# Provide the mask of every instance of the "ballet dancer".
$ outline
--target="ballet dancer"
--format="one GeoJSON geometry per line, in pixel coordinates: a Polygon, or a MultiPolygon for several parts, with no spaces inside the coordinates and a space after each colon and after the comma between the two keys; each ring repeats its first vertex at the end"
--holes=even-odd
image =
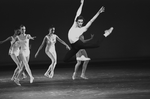
{"type": "Polygon", "coordinates": [[[29,34],[24,33],[26,32],[26,27],[22,25],[20,26],[21,34],[18,36],[17,37],[18,41],[20,45],[20,51],[19,55],[23,65],[20,66],[22,66],[18,73],[19,75],[17,77],[18,79],[17,79],[19,83],[19,77],[21,73],[22,75],[22,73],[24,70],[24,68],[27,72],[30,78],[30,83],[33,83],[34,78],[30,69],[28,62],[29,62],[30,52],[29,41],[30,39],[34,40],[35,37],[31,37],[31,35],[29,34]]]}
{"type": "Polygon", "coordinates": [[[45,53],[46,53],[51,60],[52,62],[47,70],[44,75],[49,78],[52,78],[54,75],[54,70],[57,63],[57,56],[55,48],[56,39],[57,40],[61,43],[66,46],[66,48],[70,50],[70,47],[62,40],[55,34],[54,35],[55,29],[56,28],[52,27],[49,29],[49,32],[44,38],[42,43],[37,51],[35,55],[36,58],[39,52],[42,48],[45,43],[46,43],[45,53]]]}
{"type": "Polygon", "coordinates": [[[84,1],[85,0],[81,0],[81,3],[78,9],[75,17],[74,22],[68,33],[68,38],[71,46],[71,50],[68,51],[64,59],[64,62],[69,62],[74,55],[81,49],[96,48],[100,47],[99,46],[99,43],[104,40],[103,39],[104,38],[111,34],[113,29],[113,27],[112,27],[104,32],[103,37],[102,39],[98,39],[99,40],[95,43],[93,45],[90,41],[86,42],[85,43],[80,40],[79,39],[80,36],[83,35],[84,31],[85,33],[94,21],[99,15],[100,13],[104,12],[104,7],[101,7],[99,10],[89,22],[84,26],[82,26],[84,21],[84,18],[81,16],[79,15],[81,14],[84,1]]]}
{"type": "MultiPolygon", "coordinates": [[[[76,80],[76,76],[79,66],[80,66],[82,61],[84,62],[82,68],[82,72],[80,77],[84,79],[88,79],[85,75],[86,69],[89,62],[90,59],[91,61],[90,57],[89,59],[87,53],[85,49],[81,49],[77,52],[76,57],[77,63],[76,63],[73,75],[72,76],[73,81],[75,78],[76,80]]],[[[94,34],[93,36],[92,34],[90,39],[87,39],[85,40],[83,35],[81,35],[80,38],[81,41],[85,43],[85,42],[89,41],[93,38],[94,34]]]]}
{"type": "MultiPolygon", "coordinates": [[[[17,67],[15,70],[13,75],[11,79],[12,80],[18,85],[20,85],[19,82],[16,82],[17,77],[16,79],[17,71],[18,73],[19,69],[21,69],[19,55],[19,50],[20,52],[19,47],[16,37],[16,36],[20,35],[20,31],[18,30],[13,31],[15,32],[13,36],[11,36],[6,39],[2,41],[0,41],[0,45],[1,44],[5,42],[10,40],[11,45],[9,49],[9,54],[15,63],[16,63],[17,67]]],[[[26,78],[26,75],[23,71],[22,75],[23,73],[23,78],[26,78]]]]}

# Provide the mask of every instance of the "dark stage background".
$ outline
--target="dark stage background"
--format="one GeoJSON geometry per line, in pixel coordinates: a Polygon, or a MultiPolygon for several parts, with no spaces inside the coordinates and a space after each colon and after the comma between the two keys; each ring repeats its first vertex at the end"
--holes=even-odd
{"type": "MultiPolygon", "coordinates": [[[[94,39],[96,39],[103,34],[104,30],[108,29],[112,26],[115,28],[112,34],[102,42],[101,47],[97,49],[88,49],[87,52],[92,61],[103,61],[138,60],[150,60],[150,34],[149,30],[150,22],[150,1],[148,0],[85,0],[83,8],[82,15],[85,19],[85,23],[87,22],[94,16],[101,6],[105,6],[105,12],[99,15],[99,16],[91,26],[85,34],[85,38],[90,38],[90,34],[95,34],[94,39]]],[[[50,59],[48,57],[45,53],[45,45],[40,52],[37,58],[33,58],[44,37],[48,32],[48,28],[53,24],[56,28],[56,34],[64,41],[69,44],[67,33],[71,26],[77,10],[80,4],[80,0],[1,0],[0,3],[0,40],[4,40],[9,36],[13,35],[15,29],[19,28],[21,24],[25,25],[27,30],[28,31],[25,32],[37,37],[34,41],[30,41],[31,47],[31,52],[30,63],[50,63],[50,59]]],[[[10,42],[7,42],[0,45],[0,62],[1,66],[5,64],[14,64],[14,63],[8,54],[9,49],[10,45],[10,42]]],[[[57,41],[56,46],[58,61],[61,63],[67,51],[65,46],[64,46],[57,41]]]]}

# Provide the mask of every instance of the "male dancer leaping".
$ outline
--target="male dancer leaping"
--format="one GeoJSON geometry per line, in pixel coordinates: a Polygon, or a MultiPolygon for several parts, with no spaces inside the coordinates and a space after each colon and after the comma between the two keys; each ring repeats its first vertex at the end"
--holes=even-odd
{"type": "MultiPolygon", "coordinates": [[[[89,42],[83,42],[79,39],[82,34],[88,30],[88,29],[94,21],[99,15],[100,13],[104,12],[104,7],[101,7],[99,10],[91,20],[84,26],[81,25],[83,25],[83,21],[84,21],[83,17],[79,15],[81,14],[84,1],[85,0],[81,0],[81,3],[79,9],[78,9],[75,17],[74,22],[68,33],[68,38],[71,45],[71,50],[68,51],[64,59],[64,62],[69,62],[70,59],[81,49],[94,48],[98,48],[99,46],[100,41],[102,41],[103,39],[100,40],[100,39],[94,44],[90,44],[90,40],[89,42]]],[[[112,32],[113,28],[112,26],[109,30],[105,30],[105,32],[103,38],[107,37],[112,32]]]]}

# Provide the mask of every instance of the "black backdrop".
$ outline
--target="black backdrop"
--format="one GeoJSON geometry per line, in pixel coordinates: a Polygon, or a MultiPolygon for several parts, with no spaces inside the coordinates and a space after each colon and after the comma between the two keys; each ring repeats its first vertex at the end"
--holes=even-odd
{"type": "MultiPolygon", "coordinates": [[[[99,16],[85,34],[85,38],[89,38],[90,34],[94,34],[96,40],[97,37],[102,35],[105,29],[109,29],[112,25],[114,28],[113,33],[102,43],[100,48],[96,49],[88,49],[87,51],[89,56],[94,60],[100,61],[105,60],[125,60],[145,58],[150,58],[150,34],[149,29],[150,17],[149,13],[150,9],[149,4],[150,4],[149,0],[85,0],[83,8],[82,15],[85,19],[85,23],[89,21],[95,14],[101,6],[105,6],[105,12],[99,15],[99,16]]],[[[47,56],[44,51],[45,47],[41,50],[37,58],[34,58],[34,54],[35,54],[43,39],[46,34],[48,34],[48,28],[53,24],[56,28],[56,34],[63,40],[68,43],[67,33],[72,24],[77,10],[80,4],[80,0],[0,0],[0,40],[4,40],[9,36],[13,35],[15,29],[19,28],[21,24],[25,25],[27,30],[28,31],[25,32],[37,37],[34,41],[30,41],[31,47],[31,53],[30,62],[36,63],[39,62],[48,62],[51,60],[47,56]]],[[[9,55],[8,56],[8,51],[10,46],[10,42],[7,42],[0,45],[0,63],[3,64],[11,63],[13,62],[9,55]]],[[[67,51],[65,47],[57,41],[56,46],[58,61],[61,62],[63,58],[67,51]]]]}

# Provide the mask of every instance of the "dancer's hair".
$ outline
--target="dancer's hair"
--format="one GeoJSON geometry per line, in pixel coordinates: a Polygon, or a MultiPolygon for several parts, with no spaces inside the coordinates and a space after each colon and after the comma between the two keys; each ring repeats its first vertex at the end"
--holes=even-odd
{"type": "Polygon", "coordinates": [[[27,28],[23,25],[20,25],[20,29],[24,28],[22,27],[27,28]]]}
{"type": "MultiPolygon", "coordinates": [[[[49,29],[50,30],[52,30],[54,28],[55,30],[55,28],[52,24],[49,29]]],[[[54,32],[53,31],[53,33],[54,33],[54,32]]]]}
{"type": "Polygon", "coordinates": [[[49,30],[56,27],[53,26],[55,25],[51,25],[49,28],[49,30]]]}
{"type": "Polygon", "coordinates": [[[12,36],[16,37],[16,36],[21,34],[20,30],[19,29],[15,29],[17,30],[14,30],[14,35],[12,36]]]}
{"type": "Polygon", "coordinates": [[[81,19],[82,19],[84,23],[85,20],[83,16],[79,16],[76,18],[76,22],[81,19]]]}

